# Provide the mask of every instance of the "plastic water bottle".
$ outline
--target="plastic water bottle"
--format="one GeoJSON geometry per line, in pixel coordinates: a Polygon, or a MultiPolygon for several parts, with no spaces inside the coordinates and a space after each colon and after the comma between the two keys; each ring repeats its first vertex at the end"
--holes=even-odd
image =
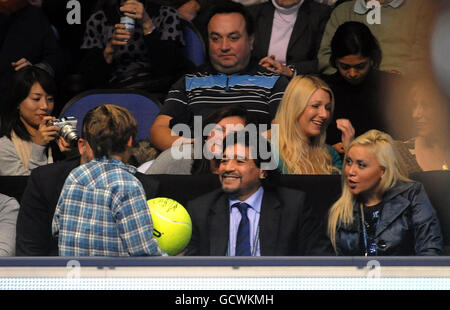
{"type": "Polygon", "coordinates": [[[120,24],[124,24],[125,25],[125,29],[131,33],[132,33],[135,27],[135,19],[132,18],[127,16],[122,16],[120,20],[120,24]]]}

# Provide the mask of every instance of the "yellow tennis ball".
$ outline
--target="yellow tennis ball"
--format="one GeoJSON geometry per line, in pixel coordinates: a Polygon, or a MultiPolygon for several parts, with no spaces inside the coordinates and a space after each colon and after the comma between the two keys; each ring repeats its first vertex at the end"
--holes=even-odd
{"type": "Polygon", "coordinates": [[[160,248],[170,255],[177,255],[186,247],[190,240],[192,232],[192,224],[190,216],[184,207],[176,201],[169,198],[159,197],[147,200],[152,217],[154,230],[153,234],[160,248]]]}

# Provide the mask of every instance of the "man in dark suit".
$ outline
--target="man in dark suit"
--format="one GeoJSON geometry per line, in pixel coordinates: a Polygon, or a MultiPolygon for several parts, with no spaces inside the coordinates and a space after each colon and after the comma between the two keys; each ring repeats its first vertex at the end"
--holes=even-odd
{"type": "Polygon", "coordinates": [[[253,16],[255,23],[255,37],[253,53],[253,57],[260,60],[260,64],[270,70],[288,77],[292,77],[296,74],[303,74],[318,73],[318,64],[317,55],[325,26],[331,13],[332,8],[327,5],[318,3],[312,0],[272,0],[268,2],[249,7],[249,11],[253,16]]]}
{"type": "Polygon", "coordinates": [[[274,186],[267,183],[273,182],[275,174],[274,170],[267,170],[267,163],[256,150],[261,150],[260,143],[266,143],[266,150],[271,150],[266,140],[260,137],[255,145],[248,134],[242,134],[238,132],[227,136],[224,142],[224,153],[219,165],[219,176],[222,188],[188,202],[187,209],[191,217],[193,228],[192,237],[186,251],[186,255],[217,256],[247,256],[304,255],[322,254],[323,246],[327,243],[323,237],[321,226],[313,216],[307,203],[305,193],[297,190],[274,186]]]}

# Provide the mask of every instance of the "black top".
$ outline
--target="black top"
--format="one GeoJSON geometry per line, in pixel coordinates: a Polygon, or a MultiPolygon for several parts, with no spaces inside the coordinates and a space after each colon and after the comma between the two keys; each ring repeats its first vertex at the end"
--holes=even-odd
{"type": "Polygon", "coordinates": [[[333,119],[327,130],[327,143],[332,145],[341,141],[341,133],[336,126],[336,119],[343,118],[349,119],[355,129],[355,137],[360,135],[371,129],[376,129],[389,132],[387,125],[386,112],[389,91],[399,79],[398,75],[377,70],[372,69],[364,81],[359,85],[353,85],[347,82],[338,72],[332,75],[322,75],[321,77],[331,88],[335,97],[335,109],[333,119]]]}
{"type": "Polygon", "coordinates": [[[54,72],[56,76],[63,71],[63,61],[62,52],[48,20],[41,9],[30,5],[10,15],[0,14],[0,103],[3,102],[8,90],[14,69],[10,63],[25,58],[33,64],[42,63],[46,63],[54,72]]]}
{"type": "Polygon", "coordinates": [[[364,225],[366,236],[364,236],[364,229],[362,229],[362,232],[363,252],[367,251],[368,255],[377,255],[375,239],[377,225],[380,217],[383,205],[383,201],[373,206],[363,206],[364,220],[364,225]],[[366,247],[366,243],[367,241],[367,250],[366,247]]]}

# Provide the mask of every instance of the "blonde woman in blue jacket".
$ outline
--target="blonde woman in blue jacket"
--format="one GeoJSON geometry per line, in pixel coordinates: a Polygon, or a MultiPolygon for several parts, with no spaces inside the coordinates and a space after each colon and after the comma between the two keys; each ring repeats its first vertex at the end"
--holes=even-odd
{"type": "Polygon", "coordinates": [[[332,244],[337,255],[356,256],[360,255],[371,256],[396,255],[440,255],[443,247],[443,239],[436,213],[432,206],[422,185],[405,177],[399,163],[393,147],[393,140],[388,134],[375,130],[371,130],[352,141],[348,148],[344,159],[342,177],[342,195],[332,207],[330,211],[328,223],[328,231],[332,244]]]}

